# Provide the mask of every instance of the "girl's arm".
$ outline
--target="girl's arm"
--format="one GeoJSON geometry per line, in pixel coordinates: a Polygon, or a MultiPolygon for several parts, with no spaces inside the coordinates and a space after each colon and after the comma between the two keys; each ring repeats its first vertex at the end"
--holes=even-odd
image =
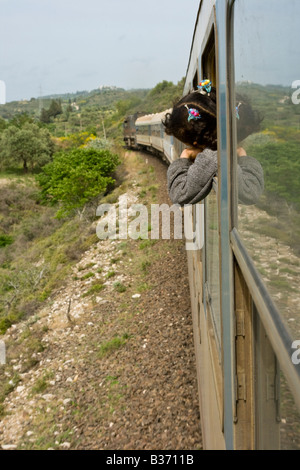
{"type": "MultiPolygon", "coordinates": [[[[212,186],[212,181],[217,172],[217,152],[207,149],[197,155],[194,161],[192,159],[195,155],[195,150],[185,149],[182,154],[181,158],[172,163],[168,168],[167,177],[169,194],[173,203],[183,206],[185,204],[193,204],[202,200],[209,194],[212,186]]],[[[264,183],[263,170],[259,162],[255,159],[238,150],[238,157],[237,177],[238,181],[238,199],[241,204],[249,205],[257,202],[264,189],[264,183]]]]}
{"type": "Polygon", "coordinates": [[[256,204],[264,190],[264,179],[263,170],[261,164],[254,158],[250,156],[243,155],[238,158],[237,174],[238,192],[238,199],[239,203],[246,205],[256,204]]]}
{"type": "Polygon", "coordinates": [[[184,151],[181,158],[172,163],[168,168],[167,177],[169,194],[171,199],[174,204],[184,205],[185,204],[193,204],[205,198],[211,190],[212,184],[212,180],[217,171],[217,152],[206,148],[204,151],[198,154],[193,162],[188,156],[190,151],[184,151]],[[185,152],[186,157],[183,156],[184,152],[185,152]]]}

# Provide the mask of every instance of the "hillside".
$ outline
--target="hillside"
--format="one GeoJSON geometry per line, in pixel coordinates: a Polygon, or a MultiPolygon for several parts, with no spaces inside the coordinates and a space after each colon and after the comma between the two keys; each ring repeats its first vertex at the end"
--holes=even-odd
{"type": "MultiPolygon", "coordinates": [[[[101,240],[94,238],[83,253],[79,253],[57,288],[34,315],[12,326],[3,337],[7,346],[7,365],[0,370],[0,395],[2,399],[0,429],[0,444],[3,449],[44,450],[49,449],[89,450],[93,449],[136,450],[148,449],[181,450],[201,449],[201,440],[189,291],[184,243],[180,240],[101,240]]],[[[117,203],[120,195],[127,197],[129,206],[139,201],[148,207],[152,203],[169,203],[166,188],[166,166],[153,156],[146,157],[132,152],[125,155],[124,180],[120,187],[107,197],[106,202],[117,203]]],[[[95,234],[96,224],[92,223],[86,228],[95,234]]]]}
{"type": "Polygon", "coordinates": [[[53,102],[58,103],[62,111],[44,124],[55,137],[65,136],[69,134],[86,131],[91,132],[100,137],[106,137],[121,140],[122,134],[122,123],[125,115],[139,111],[147,113],[159,112],[170,107],[175,99],[181,97],[183,86],[183,79],[176,86],[171,82],[163,81],[151,90],[128,90],[110,87],[88,91],[44,97],[39,99],[33,98],[29,101],[12,102],[0,106],[0,129],[6,125],[3,120],[10,120],[24,114],[28,115],[36,121],[40,121],[42,110],[49,110],[53,102]]]}
{"type": "MultiPolygon", "coordinates": [[[[131,240],[107,243],[96,237],[95,209],[100,202],[116,203],[121,194],[127,194],[134,203],[167,202],[165,165],[153,157],[145,159],[135,154],[124,155],[122,147],[122,124],[125,114],[133,112],[140,107],[148,112],[164,109],[168,106],[175,89],[180,93],[181,85],[164,82],[151,91],[100,90],[75,96],[53,97],[43,103],[44,109],[54,111],[49,123],[40,123],[38,102],[8,104],[11,119],[0,120],[0,133],[7,148],[6,156],[2,153],[0,225],[0,276],[1,282],[0,333],[6,347],[6,365],[0,368],[0,444],[3,449],[58,449],[157,448],[180,449],[201,448],[200,426],[194,365],[191,316],[185,252],[181,241],[149,240],[131,240]],[[71,159],[78,155],[81,181],[84,159],[79,156],[88,149],[90,144],[97,150],[116,153],[122,162],[112,176],[116,181],[105,194],[101,193],[61,218],[57,218],[59,205],[45,196],[51,182],[44,172],[71,159]],[[11,159],[9,146],[18,132],[22,136],[24,132],[32,132],[33,139],[46,145],[49,132],[55,143],[57,153],[48,155],[48,163],[41,166],[38,158],[25,171],[16,159],[11,159]],[[45,185],[43,194],[37,180],[41,175],[45,185]]],[[[56,172],[55,177],[61,178],[61,172],[56,172]]]]}

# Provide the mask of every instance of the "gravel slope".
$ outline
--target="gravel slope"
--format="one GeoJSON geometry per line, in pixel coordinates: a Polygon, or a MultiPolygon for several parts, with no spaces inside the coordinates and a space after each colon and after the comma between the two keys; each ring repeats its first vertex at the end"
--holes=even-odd
{"type": "MultiPolygon", "coordinates": [[[[8,353],[9,360],[15,371],[21,370],[22,358],[13,356],[12,349],[26,329],[42,339],[43,349],[35,355],[35,365],[19,375],[21,380],[5,401],[5,415],[0,423],[0,444],[2,448],[39,449],[189,450],[202,449],[198,403],[190,303],[187,275],[186,253],[182,241],[159,241],[142,245],[142,240],[114,241],[98,241],[83,257],[54,298],[39,314],[35,322],[18,324],[9,329],[4,339],[9,346],[8,353]],[[97,280],[103,284],[103,289],[95,295],[84,295],[97,280]],[[93,276],[82,279],[84,275],[92,272],[93,276]]],[[[170,203],[166,190],[166,166],[155,157],[139,155],[139,162],[151,169],[150,176],[155,187],[147,193],[155,191],[156,203],[170,203]]],[[[127,155],[127,179],[133,183],[127,194],[133,199],[138,198],[143,188],[141,166],[134,168],[131,164],[133,158],[137,158],[133,152],[127,155]]]]}

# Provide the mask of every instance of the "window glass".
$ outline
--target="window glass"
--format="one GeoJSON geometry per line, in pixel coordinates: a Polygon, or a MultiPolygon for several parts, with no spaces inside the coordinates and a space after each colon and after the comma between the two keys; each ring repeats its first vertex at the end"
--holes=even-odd
{"type": "Polygon", "coordinates": [[[236,125],[237,169],[238,197],[239,201],[237,226],[243,240],[294,338],[300,340],[300,295],[299,291],[300,257],[300,65],[299,54],[300,32],[299,24],[300,12],[300,0],[291,0],[284,2],[277,0],[236,0],[234,4],[234,62],[235,84],[234,120],[236,125]],[[244,178],[247,173],[247,182],[244,178]]]}
{"type": "Polygon", "coordinates": [[[215,190],[213,189],[205,200],[206,236],[206,284],[208,305],[209,304],[216,335],[220,345],[221,331],[220,306],[220,291],[219,268],[219,232],[218,211],[217,196],[215,190]]]}

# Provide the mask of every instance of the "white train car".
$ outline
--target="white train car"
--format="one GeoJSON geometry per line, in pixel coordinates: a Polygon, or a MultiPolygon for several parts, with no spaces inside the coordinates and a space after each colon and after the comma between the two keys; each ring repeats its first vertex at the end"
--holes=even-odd
{"type": "Polygon", "coordinates": [[[174,140],[172,136],[168,136],[165,134],[164,127],[162,123],[166,114],[171,111],[171,108],[160,113],[151,114],[140,117],[135,121],[136,135],[136,145],[140,148],[144,148],[153,153],[157,153],[164,159],[170,163],[176,159],[176,154],[174,146],[174,140]]]}

